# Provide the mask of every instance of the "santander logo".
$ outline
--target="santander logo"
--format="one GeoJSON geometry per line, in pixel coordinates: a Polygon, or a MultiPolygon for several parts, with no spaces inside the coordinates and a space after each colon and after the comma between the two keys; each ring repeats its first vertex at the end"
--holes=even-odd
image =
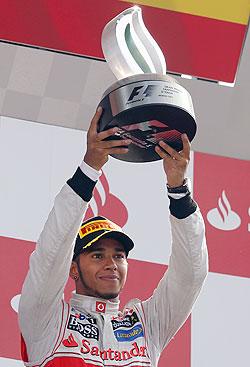
{"type": "Polygon", "coordinates": [[[225,190],[223,190],[221,196],[218,200],[218,207],[211,209],[207,214],[207,218],[210,224],[216,228],[222,230],[228,231],[237,229],[241,224],[241,219],[239,215],[234,211],[231,208],[230,202],[229,201],[226,195],[225,190]]]}
{"type": "Polygon", "coordinates": [[[125,225],[128,219],[128,212],[126,207],[120,199],[110,192],[108,181],[103,171],[102,174],[97,184],[93,194],[93,197],[90,202],[90,205],[86,213],[85,219],[91,218],[89,217],[100,215],[108,218],[113,221],[121,227],[125,225]]]}

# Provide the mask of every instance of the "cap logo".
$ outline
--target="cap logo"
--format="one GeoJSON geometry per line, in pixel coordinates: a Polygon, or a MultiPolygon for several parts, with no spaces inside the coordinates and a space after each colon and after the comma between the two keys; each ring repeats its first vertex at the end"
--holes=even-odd
{"type": "Polygon", "coordinates": [[[81,239],[90,234],[100,230],[109,230],[107,231],[116,230],[121,231],[121,229],[119,226],[112,222],[107,220],[96,220],[83,225],[80,229],[79,231],[79,235],[81,239]]]}
{"type": "Polygon", "coordinates": [[[106,303],[102,302],[98,302],[97,300],[96,305],[96,311],[101,313],[105,313],[106,307],[106,303]]]}

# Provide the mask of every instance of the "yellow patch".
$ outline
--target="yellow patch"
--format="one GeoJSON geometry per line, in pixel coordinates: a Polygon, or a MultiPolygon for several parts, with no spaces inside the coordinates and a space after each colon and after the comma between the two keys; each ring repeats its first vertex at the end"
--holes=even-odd
{"type": "Polygon", "coordinates": [[[104,230],[112,231],[113,230],[122,231],[120,227],[114,223],[110,221],[106,220],[95,220],[97,221],[92,221],[82,226],[79,231],[79,235],[81,239],[88,235],[97,231],[104,230]]]}
{"type": "MultiPolygon", "coordinates": [[[[176,0],[172,1],[160,0],[137,0],[136,5],[143,5],[174,11],[193,15],[206,17],[219,20],[237,23],[246,25],[248,23],[250,8],[250,0],[227,1],[229,0],[207,0],[203,1],[197,0],[176,0]]],[[[132,3],[128,0],[119,0],[122,1],[132,3]]]]}

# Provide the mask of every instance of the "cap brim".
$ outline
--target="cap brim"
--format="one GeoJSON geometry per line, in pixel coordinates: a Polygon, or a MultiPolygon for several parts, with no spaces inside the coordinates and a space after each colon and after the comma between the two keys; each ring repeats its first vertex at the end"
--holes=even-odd
{"type": "MultiPolygon", "coordinates": [[[[81,251],[80,250],[79,254],[85,251],[91,251],[92,246],[93,246],[102,238],[112,238],[120,242],[123,246],[126,253],[127,255],[134,246],[134,244],[132,240],[124,233],[119,231],[114,230],[112,231],[107,231],[98,236],[95,240],[81,251]]],[[[76,254],[75,258],[77,256],[76,254]]]]}
{"type": "Polygon", "coordinates": [[[130,239],[131,238],[124,233],[119,231],[110,231],[105,233],[101,236],[103,237],[116,239],[118,241],[123,244],[126,253],[128,254],[131,249],[133,249],[134,246],[134,242],[130,239]]]}
{"type": "Polygon", "coordinates": [[[74,250],[73,261],[75,260],[77,256],[86,251],[91,251],[92,247],[97,243],[100,238],[104,237],[108,238],[112,238],[120,242],[123,246],[127,256],[129,252],[134,246],[134,243],[129,236],[127,236],[124,232],[114,229],[112,230],[104,231],[100,234],[94,237],[84,246],[81,245],[81,241],[77,238],[75,243],[79,242],[76,250],[76,245],[74,250]]]}

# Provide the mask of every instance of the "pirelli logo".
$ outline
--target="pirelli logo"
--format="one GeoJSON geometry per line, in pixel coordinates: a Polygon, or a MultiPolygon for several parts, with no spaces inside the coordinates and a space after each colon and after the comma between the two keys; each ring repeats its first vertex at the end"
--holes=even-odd
{"type": "Polygon", "coordinates": [[[86,224],[81,227],[79,231],[79,235],[81,239],[88,235],[97,231],[104,230],[108,231],[115,230],[121,231],[121,229],[119,226],[112,222],[107,220],[96,220],[98,221],[93,221],[86,224]]]}

